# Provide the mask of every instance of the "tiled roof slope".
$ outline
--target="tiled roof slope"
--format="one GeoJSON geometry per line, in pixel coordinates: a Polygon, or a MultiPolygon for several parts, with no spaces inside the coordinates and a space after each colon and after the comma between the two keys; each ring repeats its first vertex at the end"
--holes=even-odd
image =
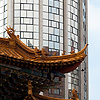
{"type": "MultiPolygon", "coordinates": [[[[6,63],[9,64],[14,65],[14,61],[17,61],[17,63],[21,62],[21,67],[26,67],[35,68],[39,69],[37,68],[45,69],[49,68],[55,70],[53,71],[58,71],[62,73],[67,73],[71,71],[72,71],[77,68],[82,61],[83,61],[86,56],[86,54],[84,52],[86,48],[88,45],[87,43],[86,45],[82,50],[77,53],[71,52],[71,54],[65,55],[64,56],[65,53],[62,54],[64,55],[59,56],[48,56],[48,54],[44,49],[40,50],[36,48],[34,49],[31,48],[25,45],[19,38],[19,36],[17,36],[13,33],[15,32],[13,28],[10,27],[9,29],[7,26],[7,32],[10,38],[0,38],[0,62],[2,63],[6,63]],[[13,63],[7,62],[6,60],[8,60],[9,59],[13,61],[13,63]],[[2,61],[5,60],[5,61],[6,62],[2,61]],[[3,58],[3,60],[2,59],[3,58]]],[[[20,66],[20,64],[18,64],[15,66],[20,66]]]]}

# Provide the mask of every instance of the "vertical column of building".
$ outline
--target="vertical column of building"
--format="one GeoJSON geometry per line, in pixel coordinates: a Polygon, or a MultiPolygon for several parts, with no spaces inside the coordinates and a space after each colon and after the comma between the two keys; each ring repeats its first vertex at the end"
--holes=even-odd
{"type": "Polygon", "coordinates": [[[39,0],[39,46],[41,50],[43,47],[43,0],[39,0]]]}
{"type": "Polygon", "coordinates": [[[43,13],[42,11],[43,15],[43,47],[48,53],[49,47],[49,43],[48,45],[49,40],[48,37],[49,37],[48,33],[49,29],[48,22],[49,24],[48,17],[49,19],[48,15],[49,17],[48,11],[49,7],[48,6],[49,2],[48,4],[49,1],[47,0],[43,0],[43,13]]]}
{"type": "Polygon", "coordinates": [[[14,0],[6,0],[8,1],[7,5],[8,3],[7,10],[8,8],[7,14],[8,18],[7,22],[7,26],[9,26],[13,27],[14,26],[14,22],[13,24],[14,20],[13,18],[14,14],[13,11],[14,11],[13,7],[14,9],[13,3],[14,5],[14,0]]]}
{"type": "MultiPolygon", "coordinates": [[[[64,12],[63,10],[64,14],[64,51],[66,51],[66,56],[68,53],[68,0],[64,0],[64,12]]],[[[68,74],[66,72],[65,76],[64,85],[65,90],[64,91],[65,95],[64,93],[65,97],[63,98],[67,99],[68,97],[68,74]]]]}
{"type": "MultiPolygon", "coordinates": [[[[86,43],[88,43],[88,0],[86,0],[86,43]]],[[[86,89],[87,93],[86,94],[86,100],[89,100],[89,95],[88,97],[89,91],[88,87],[89,89],[88,82],[88,56],[86,58],[86,69],[87,67],[86,72],[87,74],[86,79],[87,83],[86,84],[87,88],[86,89]]],[[[88,55],[88,49],[87,47],[86,54],[88,55]]]]}
{"type": "MultiPolygon", "coordinates": [[[[87,13],[87,0],[81,0],[80,3],[80,48],[83,48],[88,42],[88,29],[87,16],[88,18],[87,13]]],[[[86,57],[84,61],[81,65],[81,100],[82,100],[85,99],[83,100],[88,100],[88,58],[86,57]]],[[[84,52],[87,54],[88,54],[88,49],[84,52]]]]}
{"type": "MultiPolygon", "coordinates": [[[[80,49],[83,48],[84,44],[82,43],[84,43],[83,38],[83,0],[80,0],[80,35],[79,33],[80,37],[79,41],[80,41],[79,47],[80,49]]],[[[81,63],[81,69],[80,68],[81,73],[81,83],[80,81],[81,89],[81,100],[84,100],[84,72],[82,71],[81,70],[84,69],[84,63],[81,63]]]]}

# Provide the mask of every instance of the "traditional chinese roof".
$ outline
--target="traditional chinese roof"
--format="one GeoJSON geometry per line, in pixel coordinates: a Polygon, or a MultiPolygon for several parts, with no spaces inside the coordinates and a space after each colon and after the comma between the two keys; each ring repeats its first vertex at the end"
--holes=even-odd
{"type": "Polygon", "coordinates": [[[34,49],[31,48],[25,45],[19,38],[19,36],[17,36],[13,33],[16,32],[10,27],[11,28],[7,28],[7,33],[8,33],[10,38],[0,38],[0,61],[1,63],[5,63],[11,65],[16,65],[16,66],[21,67],[30,68],[45,69],[49,68],[55,71],[57,71],[63,73],[67,73],[71,71],[72,71],[77,68],[84,59],[86,56],[86,54],[84,52],[87,46],[87,43],[86,45],[82,50],[77,53],[71,52],[71,54],[65,55],[64,56],[65,52],[60,56],[55,56],[55,53],[54,56],[48,56],[48,54],[42,47],[42,50],[37,49],[37,47],[34,49]],[[17,66],[16,63],[16,61],[17,62],[17,66]]]}
{"type": "MultiPolygon", "coordinates": [[[[27,88],[27,82],[30,80],[33,82],[31,83],[34,89],[32,90],[35,95],[35,97],[39,99],[41,98],[44,100],[59,100],[61,99],[56,99],[43,96],[36,95],[36,93],[38,93],[43,90],[48,89],[60,83],[61,82],[61,78],[64,78],[64,73],[67,73],[76,69],[84,59],[85,59],[86,55],[84,52],[87,46],[87,43],[86,45],[82,50],[77,53],[76,53],[73,51],[72,50],[71,54],[65,55],[65,50],[61,56],[56,56],[55,52],[53,56],[49,56],[49,55],[42,47],[42,50],[37,49],[37,47],[34,49],[30,48],[23,43],[19,38],[19,36],[17,36],[13,33],[16,32],[10,27],[9,29],[7,26],[7,32],[9,36],[9,38],[0,38],[0,93],[3,99],[4,97],[9,98],[15,98],[20,97],[18,98],[23,98],[23,96],[26,96],[27,88]],[[55,77],[59,77],[59,82],[55,82],[54,79],[55,77]]],[[[34,100],[34,98],[30,93],[25,99],[27,100],[31,98],[32,99],[34,100]]],[[[62,98],[61,100],[63,100],[62,98]]]]}

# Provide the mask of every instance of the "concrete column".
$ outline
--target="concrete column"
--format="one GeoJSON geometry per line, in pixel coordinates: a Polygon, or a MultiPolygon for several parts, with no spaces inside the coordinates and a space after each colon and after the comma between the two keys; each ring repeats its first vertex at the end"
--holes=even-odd
{"type": "Polygon", "coordinates": [[[43,0],[39,0],[39,46],[41,50],[43,47],[43,0]]]}
{"type": "MultiPolygon", "coordinates": [[[[81,50],[84,46],[84,42],[83,39],[84,41],[83,36],[83,30],[84,32],[83,27],[83,0],[80,0],[80,41],[79,39],[80,43],[80,48],[81,50]]],[[[81,83],[80,81],[81,88],[81,92],[80,90],[81,94],[81,100],[84,100],[84,72],[82,71],[81,70],[84,69],[84,63],[85,62],[81,63],[81,69],[80,67],[81,76],[81,83]]]]}
{"type": "MultiPolygon", "coordinates": [[[[64,0],[64,21],[63,19],[64,23],[64,52],[65,50],[67,55],[68,53],[68,1],[66,0],[64,0]]],[[[69,98],[68,97],[68,74],[65,74],[65,99],[69,98]]]]}
{"type": "MultiPolygon", "coordinates": [[[[88,0],[86,0],[86,43],[88,43],[88,0]]],[[[89,100],[89,96],[88,95],[89,91],[88,87],[89,89],[88,82],[88,56],[86,58],[86,67],[87,79],[86,78],[87,85],[86,83],[87,87],[87,95],[86,93],[87,99],[85,100],[89,100]]],[[[87,47],[86,54],[88,55],[88,49],[87,47]]]]}
{"type": "Polygon", "coordinates": [[[7,11],[8,9],[7,15],[7,19],[8,17],[7,22],[7,26],[11,25],[9,26],[13,27],[14,25],[14,16],[13,18],[14,14],[14,0],[7,0],[7,8],[8,6],[7,11]]]}

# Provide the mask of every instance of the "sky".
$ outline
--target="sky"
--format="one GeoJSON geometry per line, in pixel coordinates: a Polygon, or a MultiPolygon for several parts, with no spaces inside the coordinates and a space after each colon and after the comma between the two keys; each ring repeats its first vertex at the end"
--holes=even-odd
{"type": "Polygon", "coordinates": [[[88,31],[89,47],[88,45],[89,52],[88,50],[89,54],[88,53],[89,61],[89,100],[99,100],[100,98],[100,86],[99,88],[100,84],[100,61],[99,63],[100,59],[99,56],[100,58],[100,0],[89,0],[88,7],[88,31]]]}

